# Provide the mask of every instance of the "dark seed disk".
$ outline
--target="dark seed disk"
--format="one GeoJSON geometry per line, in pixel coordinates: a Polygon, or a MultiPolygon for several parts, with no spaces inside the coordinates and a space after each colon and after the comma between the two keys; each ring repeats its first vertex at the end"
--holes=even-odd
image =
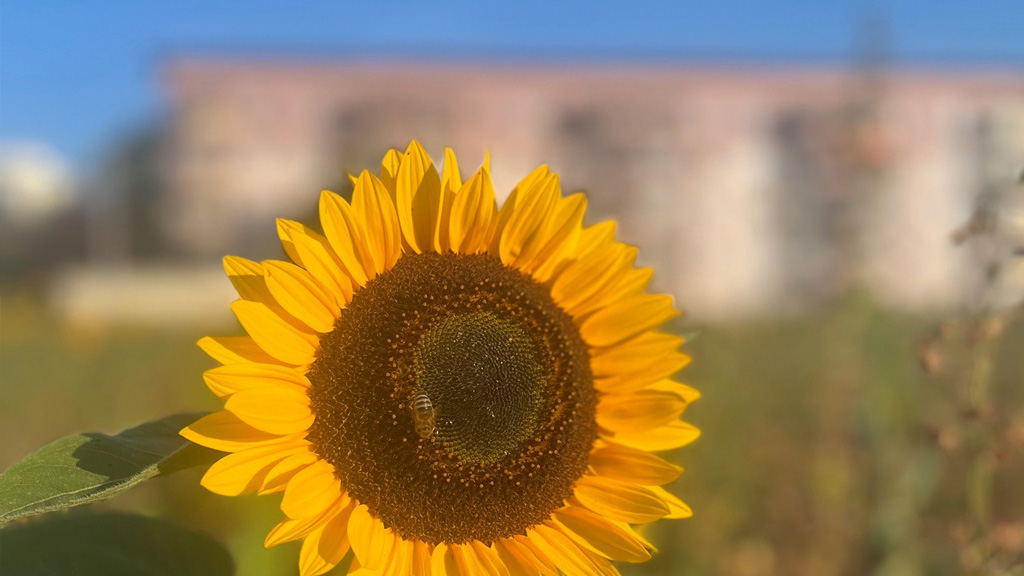
{"type": "Polygon", "coordinates": [[[388,527],[405,537],[431,543],[486,542],[524,532],[528,527],[542,522],[571,495],[574,482],[584,473],[595,432],[594,414],[596,401],[587,349],[573,320],[553,302],[547,289],[488,255],[409,254],[357,292],[331,332],[322,338],[320,355],[310,370],[312,408],[316,417],[308,435],[316,452],[334,466],[344,487],[388,527]]]}

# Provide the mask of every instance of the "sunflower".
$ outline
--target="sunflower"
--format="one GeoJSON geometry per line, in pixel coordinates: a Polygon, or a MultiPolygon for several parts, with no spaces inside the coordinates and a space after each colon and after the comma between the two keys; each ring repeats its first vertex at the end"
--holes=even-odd
{"type": "Polygon", "coordinates": [[[585,195],[561,196],[559,178],[543,165],[526,176],[497,209],[488,160],[464,183],[454,153],[447,149],[441,175],[415,140],[404,153],[388,151],[379,177],[366,170],[353,179],[352,202],[325,190],[318,201],[322,234],[294,221],[278,220],[278,232],[290,262],[225,258],[225,268],[240,297],[231,307],[248,336],[203,338],[198,345],[222,365],[203,374],[209,389],[225,401],[224,408],[181,430],[188,440],[227,453],[201,479],[205,488],[223,495],[282,493],[283,520],[266,536],[267,547],[302,538],[299,566],[302,575],[323,574],[352,554],[349,573],[395,575],[581,576],[618,574],[611,561],[643,562],[654,549],[633,525],[691,515],[686,505],[660,486],[673,481],[682,470],[653,454],[691,443],[700,432],[678,418],[698,392],[669,378],[688,362],[678,337],[655,330],[677,313],[669,296],[644,293],[653,271],[633,266],[637,249],[615,241],[613,221],[584,227],[585,195]]]}

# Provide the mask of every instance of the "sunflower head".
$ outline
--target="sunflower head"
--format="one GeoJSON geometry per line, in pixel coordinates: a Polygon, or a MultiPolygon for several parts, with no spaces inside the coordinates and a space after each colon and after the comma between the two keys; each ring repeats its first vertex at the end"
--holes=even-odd
{"type": "Polygon", "coordinates": [[[691,514],[680,500],[659,486],[676,479],[681,469],[652,454],[691,443],[699,432],[678,418],[698,392],[669,378],[689,361],[678,349],[682,340],[656,329],[677,314],[670,297],[645,293],[652,270],[633,267],[636,249],[615,241],[613,222],[583,227],[586,199],[581,193],[562,198],[558,177],[543,166],[528,174],[497,209],[487,161],[464,183],[454,154],[447,149],[441,175],[415,140],[404,154],[392,149],[384,158],[379,177],[366,170],[353,180],[352,202],[324,190],[319,202],[321,233],[289,220],[278,220],[278,233],[291,262],[225,258],[225,268],[240,297],[231,307],[248,336],[202,338],[200,347],[223,365],[203,374],[208,387],[225,402],[223,410],[205,417],[181,431],[191,441],[228,453],[208,470],[201,483],[210,490],[227,495],[282,492],[283,520],[267,535],[267,547],[301,538],[300,571],[305,576],[325,573],[352,553],[351,572],[396,575],[579,576],[617,574],[611,561],[644,562],[653,548],[633,526],[691,514]]]}

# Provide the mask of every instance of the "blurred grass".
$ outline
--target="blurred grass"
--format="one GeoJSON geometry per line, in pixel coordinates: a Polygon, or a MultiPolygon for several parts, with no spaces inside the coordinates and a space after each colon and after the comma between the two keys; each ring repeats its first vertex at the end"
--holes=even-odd
{"type": "MultiPolygon", "coordinates": [[[[704,397],[688,409],[687,418],[704,430],[701,440],[671,456],[687,470],[673,488],[695,511],[694,519],[660,522],[646,530],[661,550],[650,563],[621,568],[626,576],[679,574],[736,576],[860,574],[958,574],[949,534],[962,514],[963,466],[955,453],[939,449],[930,430],[956,416],[944,383],[921,372],[915,354],[920,338],[934,326],[936,319],[901,316],[883,311],[863,296],[854,294],[830,310],[815,315],[769,322],[704,326],[699,337],[685,347],[695,360],[681,378],[700,389],[704,397]]],[[[133,329],[88,330],[63,326],[30,297],[7,294],[0,322],[0,438],[0,467],[5,468],[36,447],[64,435],[81,431],[113,432],[178,411],[218,408],[202,383],[201,371],[213,365],[193,344],[202,333],[133,329]]],[[[294,574],[298,548],[294,543],[268,551],[262,547],[263,536],[278,521],[277,497],[220,498],[199,488],[197,472],[185,472],[147,485],[98,507],[168,516],[225,542],[234,554],[240,575],[294,574]]],[[[997,405],[1018,416],[1024,403],[1024,332],[1018,324],[1001,339],[994,384],[997,405]]],[[[995,501],[997,519],[1024,519],[1024,496],[1019,489],[1024,470],[1019,454],[1007,458],[997,475],[995,501]]]]}

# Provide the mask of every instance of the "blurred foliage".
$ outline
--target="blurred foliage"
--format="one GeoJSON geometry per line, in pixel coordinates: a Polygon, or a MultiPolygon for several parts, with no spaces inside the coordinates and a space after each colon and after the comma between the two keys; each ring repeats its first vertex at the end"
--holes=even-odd
{"type": "MultiPolygon", "coordinates": [[[[937,329],[938,319],[903,316],[880,309],[868,298],[855,292],[824,313],[769,322],[702,326],[700,336],[684,347],[694,360],[681,377],[701,390],[703,398],[688,409],[687,418],[704,431],[701,440],[670,457],[687,470],[672,488],[694,508],[694,519],[661,522],[644,529],[661,551],[648,564],[620,566],[626,576],[910,575],[963,573],[956,543],[962,529],[971,457],[954,436],[964,416],[951,398],[946,380],[955,381],[961,363],[952,351],[943,351],[944,373],[928,373],[919,366],[921,338],[937,329]]],[[[193,344],[201,334],[120,329],[115,331],[67,329],[29,300],[7,297],[0,327],[0,358],[5,378],[0,393],[0,433],[4,438],[1,468],[55,438],[85,429],[113,430],[178,411],[217,408],[202,383],[201,371],[214,365],[193,344]]],[[[265,551],[262,544],[265,534],[280,518],[277,497],[220,497],[199,487],[199,471],[186,471],[147,482],[122,496],[89,507],[95,510],[129,510],[176,520],[188,528],[212,535],[231,550],[239,575],[296,574],[297,542],[265,551]]],[[[1024,515],[1022,444],[1008,432],[994,469],[992,508],[1000,545],[1012,550],[1024,515]]],[[[1007,324],[993,354],[991,392],[1001,420],[1024,423],[1024,325],[1007,324]]],[[[969,359],[972,327],[964,325],[962,343],[950,343],[969,359]]]]}
{"type": "Polygon", "coordinates": [[[99,514],[50,517],[0,531],[0,545],[4,551],[0,558],[0,573],[21,576],[75,575],[80,576],[136,576],[142,574],[153,576],[230,576],[235,573],[231,556],[224,547],[209,537],[165,520],[116,514],[99,514]]]}

